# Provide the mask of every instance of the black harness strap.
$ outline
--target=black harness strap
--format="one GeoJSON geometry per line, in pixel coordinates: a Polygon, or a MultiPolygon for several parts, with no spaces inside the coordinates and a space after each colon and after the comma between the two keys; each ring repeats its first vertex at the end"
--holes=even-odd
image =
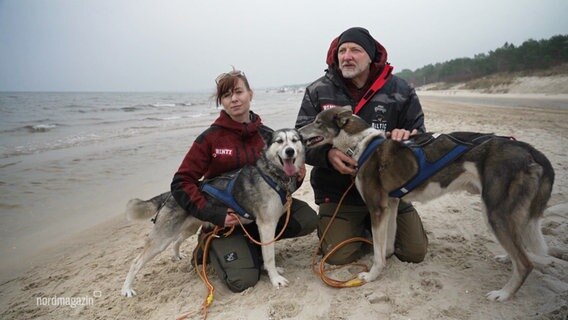
{"type": "Polygon", "coordinates": [[[157,219],[160,211],[165,205],[171,196],[172,196],[171,191],[167,198],[163,201],[157,209],[155,215],[151,220],[153,224],[156,224],[157,219]]]}

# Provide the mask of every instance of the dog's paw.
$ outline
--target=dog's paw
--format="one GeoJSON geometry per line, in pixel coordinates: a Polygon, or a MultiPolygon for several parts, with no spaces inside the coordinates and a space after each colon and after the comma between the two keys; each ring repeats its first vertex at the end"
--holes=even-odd
{"type": "Polygon", "coordinates": [[[510,292],[502,289],[500,290],[495,290],[487,293],[486,295],[487,299],[493,301],[497,301],[502,302],[508,300],[511,296],[510,292]]]}
{"type": "Polygon", "coordinates": [[[282,287],[284,287],[288,286],[288,280],[282,276],[281,275],[277,275],[273,277],[270,278],[272,285],[278,289],[282,287]]]}
{"type": "Polygon", "coordinates": [[[378,276],[378,273],[366,272],[362,272],[358,274],[358,278],[362,280],[367,283],[368,282],[374,281],[378,276]]]}
{"type": "Polygon", "coordinates": [[[370,282],[376,280],[384,268],[384,265],[379,263],[374,263],[369,271],[370,272],[362,272],[358,274],[358,278],[366,282],[370,282]]]}
{"type": "Polygon", "coordinates": [[[497,262],[502,263],[510,263],[511,261],[511,260],[508,254],[501,254],[503,255],[498,255],[494,256],[494,258],[497,262]]]}
{"type": "Polygon", "coordinates": [[[127,297],[132,297],[136,295],[136,292],[131,288],[123,288],[121,292],[121,295],[127,297]]]}

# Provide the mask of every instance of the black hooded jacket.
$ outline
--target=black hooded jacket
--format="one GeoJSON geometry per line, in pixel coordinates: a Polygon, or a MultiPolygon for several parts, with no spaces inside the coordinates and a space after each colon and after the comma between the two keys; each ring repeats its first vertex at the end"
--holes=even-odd
{"type": "MultiPolygon", "coordinates": [[[[406,81],[392,74],[385,84],[366,104],[357,115],[379,130],[391,131],[395,129],[417,130],[421,132],[425,132],[423,111],[414,89],[406,81]]],[[[343,78],[337,64],[338,37],[331,42],[326,61],[328,65],[325,75],[309,85],[306,89],[296,122],[297,129],[313,121],[318,113],[331,107],[350,105],[354,109],[358,102],[352,96],[348,80],[343,78]]],[[[311,183],[314,190],[315,200],[317,204],[328,202],[337,203],[350,184],[352,179],[350,175],[344,175],[335,170],[328,161],[327,155],[331,146],[324,146],[310,149],[306,152],[306,163],[313,166],[311,173],[311,183]]],[[[385,66],[387,59],[387,53],[385,49],[379,42],[375,41],[377,52],[376,58],[371,65],[370,79],[363,88],[363,93],[371,86],[385,66]]],[[[344,205],[365,205],[356,188],[352,188],[344,201],[344,205]]]]}

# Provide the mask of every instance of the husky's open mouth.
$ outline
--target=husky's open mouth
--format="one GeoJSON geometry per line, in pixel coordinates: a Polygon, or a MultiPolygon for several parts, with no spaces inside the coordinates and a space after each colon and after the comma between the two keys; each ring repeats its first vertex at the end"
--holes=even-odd
{"type": "Polygon", "coordinates": [[[306,142],[306,146],[309,147],[317,144],[324,140],[324,137],[320,136],[314,136],[316,137],[309,138],[306,142]]]}
{"type": "Polygon", "coordinates": [[[284,158],[279,157],[279,159],[282,165],[284,171],[287,176],[292,176],[298,173],[298,169],[294,163],[295,163],[296,158],[288,158],[282,159],[284,158]]]}

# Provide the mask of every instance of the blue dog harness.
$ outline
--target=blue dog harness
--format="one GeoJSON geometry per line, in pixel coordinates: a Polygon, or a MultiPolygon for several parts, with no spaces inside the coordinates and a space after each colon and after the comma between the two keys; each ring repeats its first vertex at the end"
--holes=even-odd
{"type": "MultiPolygon", "coordinates": [[[[400,198],[409,193],[440,170],[455,160],[473,146],[486,141],[495,136],[493,135],[482,135],[472,140],[471,143],[462,141],[450,135],[445,135],[457,144],[444,155],[436,161],[432,162],[427,161],[423,147],[410,140],[404,142],[413,152],[418,162],[419,168],[416,175],[401,187],[390,192],[388,196],[400,198]]],[[[377,136],[369,143],[358,160],[358,167],[361,167],[375,150],[385,141],[385,137],[377,136]]]]}
{"type": "Polygon", "coordinates": [[[413,190],[426,180],[443,168],[452,162],[472,147],[469,145],[458,144],[438,160],[432,163],[427,161],[425,156],[424,149],[419,146],[409,146],[417,158],[419,167],[418,173],[409,181],[406,184],[399,188],[390,192],[389,196],[398,198],[402,197],[413,190]]]}
{"type": "MultiPolygon", "coordinates": [[[[233,193],[236,181],[242,170],[239,170],[225,178],[230,179],[227,185],[224,189],[220,189],[205,181],[201,186],[201,190],[207,193],[217,200],[223,203],[236,212],[240,216],[247,219],[254,220],[257,218],[251,213],[246,211],[234,198],[233,193]]],[[[255,167],[263,178],[280,196],[282,204],[285,204],[287,195],[286,190],[282,189],[274,180],[264,174],[256,167],[255,167]]]]}

